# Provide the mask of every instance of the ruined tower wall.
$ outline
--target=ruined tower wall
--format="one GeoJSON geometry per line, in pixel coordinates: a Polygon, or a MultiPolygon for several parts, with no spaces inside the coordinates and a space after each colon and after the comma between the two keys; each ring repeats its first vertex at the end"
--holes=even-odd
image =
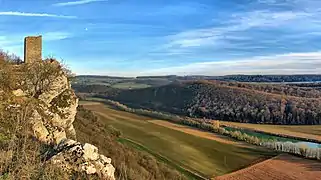
{"type": "Polygon", "coordinates": [[[25,63],[29,63],[38,62],[42,60],[42,36],[29,36],[24,39],[24,61],[25,63]]]}

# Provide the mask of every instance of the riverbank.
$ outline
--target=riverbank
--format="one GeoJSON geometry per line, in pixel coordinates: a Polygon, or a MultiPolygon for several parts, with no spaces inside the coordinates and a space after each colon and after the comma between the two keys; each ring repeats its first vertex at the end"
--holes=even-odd
{"type": "Polygon", "coordinates": [[[278,125],[256,124],[252,124],[244,123],[232,122],[220,121],[220,124],[224,127],[229,127],[238,129],[243,130],[251,131],[268,135],[277,136],[279,137],[293,139],[299,141],[304,141],[321,144],[321,125],[314,125],[316,126],[308,125],[278,125]]]}

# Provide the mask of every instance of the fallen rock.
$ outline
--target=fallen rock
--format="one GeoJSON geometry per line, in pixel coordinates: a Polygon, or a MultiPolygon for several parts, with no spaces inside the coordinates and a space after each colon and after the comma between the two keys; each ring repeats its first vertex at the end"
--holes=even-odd
{"type": "Polygon", "coordinates": [[[86,143],[83,147],[84,151],[84,153],[83,157],[87,160],[94,160],[92,161],[98,160],[99,157],[98,152],[98,148],[90,144],[86,143]]]}

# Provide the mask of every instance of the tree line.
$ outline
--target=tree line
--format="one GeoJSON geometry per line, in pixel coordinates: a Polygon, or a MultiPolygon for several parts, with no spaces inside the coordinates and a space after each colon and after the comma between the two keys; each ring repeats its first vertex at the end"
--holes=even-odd
{"type": "Polygon", "coordinates": [[[306,82],[321,81],[321,75],[319,74],[303,74],[301,75],[231,75],[223,76],[218,79],[222,80],[231,81],[250,82],[306,82]]]}
{"type": "Polygon", "coordinates": [[[248,89],[260,91],[273,94],[279,94],[285,96],[292,96],[310,98],[320,98],[321,96],[321,91],[317,90],[316,87],[320,87],[321,85],[307,83],[286,84],[282,84],[262,83],[252,83],[236,82],[216,81],[206,81],[209,82],[214,82],[212,83],[223,85],[235,87],[248,89]]]}

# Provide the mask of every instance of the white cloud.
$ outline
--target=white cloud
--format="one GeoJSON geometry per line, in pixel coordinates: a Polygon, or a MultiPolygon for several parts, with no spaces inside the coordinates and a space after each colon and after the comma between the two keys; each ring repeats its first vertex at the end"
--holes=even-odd
{"type": "Polygon", "coordinates": [[[301,0],[258,0],[258,4],[259,3],[270,5],[286,5],[290,3],[295,3],[301,0]]]}
{"type": "Polygon", "coordinates": [[[43,34],[42,34],[44,42],[45,41],[50,41],[61,40],[71,37],[71,34],[66,32],[48,32],[43,34]]]}
{"type": "Polygon", "coordinates": [[[6,45],[19,44],[23,44],[23,41],[24,37],[33,35],[35,36],[42,35],[43,39],[43,41],[52,41],[65,39],[72,36],[71,35],[71,34],[67,32],[58,31],[54,31],[52,32],[44,32],[36,33],[28,32],[21,34],[16,34],[5,36],[0,36],[0,45],[4,46],[6,45]]]}
{"type": "Polygon", "coordinates": [[[68,6],[81,5],[95,2],[108,1],[106,0],[78,0],[80,1],[75,1],[65,2],[53,4],[53,6],[68,6]]]}
{"type": "Polygon", "coordinates": [[[258,0],[256,1],[260,4],[272,6],[281,6],[297,8],[302,8],[317,9],[321,3],[319,0],[258,0]]]}
{"type": "Polygon", "coordinates": [[[314,14],[306,12],[294,12],[290,11],[274,12],[266,10],[262,10],[260,11],[255,11],[232,14],[230,18],[219,26],[215,27],[201,29],[197,29],[185,31],[177,34],[166,37],[168,39],[169,43],[164,46],[168,48],[184,48],[206,46],[211,46],[215,45],[220,46],[228,40],[243,40],[248,38],[246,37],[242,37],[236,33],[244,31],[254,28],[267,27],[277,27],[287,23],[296,22],[293,20],[297,20],[307,18],[314,16],[314,14]]]}
{"type": "Polygon", "coordinates": [[[223,33],[222,29],[218,28],[209,28],[205,29],[199,29],[186,31],[173,35],[165,37],[169,40],[169,43],[164,45],[164,48],[181,47],[179,48],[197,47],[205,45],[212,45],[216,42],[215,41],[220,39],[223,34],[223,33]]]}
{"type": "Polygon", "coordinates": [[[139,71],[125,71],[117,70],[117,71],[110,69],[106,69],[99,71],[101,70],[91,70],[80,68],[75,67],[71,67],[72,70],[78,75],[103,75],[110,76],[127,77],[135,77],[140,74],[139,71]]]}
{"type": "Polygon", "coordinates": [[[296,20],[307,17],[312,16],[312,14],[305,12],[300,12],[302,11],[297,12],[289,11],[274,12],[267,10],[257,10],[259,11],[254,11],[245,13],[241,13],[233,14],[231,20],[227,22],[233,25],[227,27],[232,31],[236,31],[245,30],[256,27],[270,27],[282,25],[282,24],[287,23],[293,20],[296,20]]]}
{"type": "Polygon", "coordinates": [[[34,17],[45,17],[62,18],[67,18],[71,19],[72,18],[76,18],[76,16],[72,16],[58,15],[54,14],[40,13],[34,13],[18,12],[9,11],[5,12],[0,12],[0,16],[17,16],[34,17]]]}
{"type": "Polygon", "coordinates": [[[181,66],[171,67],[159,69],[155,69],[141,72],[140,75],[166,75],[170,74],[185,75],[217,75],[240,74],[300,74],[304,73],[309,74],[321,74],[321,51],[316,52],[298,53],[278,54],[280,55],[251,57],[253,58],[219,61],[207,62],[193,63],[181,66]]]}

